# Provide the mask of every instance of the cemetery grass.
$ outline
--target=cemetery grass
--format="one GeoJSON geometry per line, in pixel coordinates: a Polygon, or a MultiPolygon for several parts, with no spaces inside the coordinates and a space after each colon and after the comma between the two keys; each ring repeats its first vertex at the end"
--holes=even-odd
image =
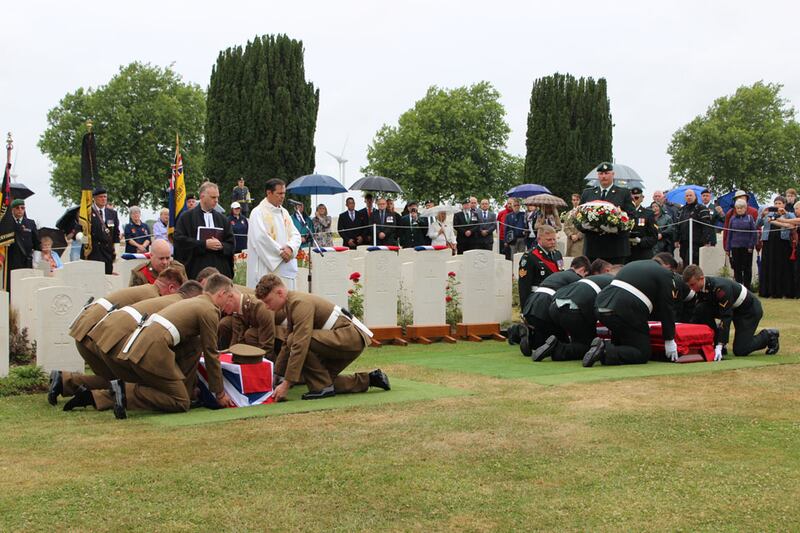
{"type": "MultiPolygon", "coordinates": [[[[382,367],[389,375],[468,390],[471,396],[234,421],[168,429],[135,419],[117,422],[110,412],[64,412],[48,407],[42,394],[0,399],[0,530],[48,531],[53,530],[211,531],[216,530],[355,531],[369,529],[400,531],[635,530],[797,530],[800,526],[800,364],[787,364],[711,373],[544,386],[524,380],[503,379],[402,365],[404,351],[444,349],[444,346],[371,349],[359,362],[359,368],[382,367]]],[[[795,362],[800,351],[800,327],[793,318],[794,301],[764,301],[768,325],[782,328],[782,354],[795,362]]],[[[480,344],[458,343],[466,350],[480,349],[480,344]]]]}

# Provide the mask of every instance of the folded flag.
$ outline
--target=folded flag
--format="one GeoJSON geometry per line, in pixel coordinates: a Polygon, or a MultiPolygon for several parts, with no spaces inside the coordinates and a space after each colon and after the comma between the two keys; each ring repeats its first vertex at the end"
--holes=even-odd
{"type": "Polygon", "coordinates": [[[367,248],[367,251],[382,251],[380,250],[387,251],[397,251],[401,248],[398,246],[371,246],[367,248]]]}
{"type": "Polygon", "coordinates": [[[150,259],[152,255],[148,252],[146,253],[122,253],[121,258],[126,260],[143,259],[150,259]]]}
{"type": "Polygon", "coordinates": [[[448,246],[444,245],[421,245],[414,248],[416,251],[437,250],[444,250],[449,248],[448,246]]]}
{"type": "MultiPolygon", "coordinates": [[[[272,389],[273,364],[269,360],[263,359],[261,363],[240,365],[232,362],[232,355],[228,353],[221,353],[219,357],[222,373],[224,390],[237,407],[243,407],[271,403],[272,389]]],[[[201,393],[200,398],[204,406],[213,409],[219,409],[220,407],[208,386],[208,375],[204,358],[201,358],[198,367],[198,383],[201,393]]]]}
{"type": "Polygon", "coordinates": [[[349,250],[349,247],[339,246],[334,246],[330,247],[321,247],[313,248],[313,251],[317,253],[332,252],[341,252],[349,250]]]}

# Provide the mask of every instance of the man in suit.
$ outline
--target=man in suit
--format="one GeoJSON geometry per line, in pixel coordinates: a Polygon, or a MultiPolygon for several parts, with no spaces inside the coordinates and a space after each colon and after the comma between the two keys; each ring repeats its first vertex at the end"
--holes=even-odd
{"type": "Polygon", "coordinates": [[[496,229],[496,214],[490,210],[489,200],[485,198],[480,201],[478,213],[479,224],[476,230],[475,239],[475,249],[492,250],[494,237],[494,233],[496,229]]]}
{"type": "MultiPolygon", "coordinates": [[[[627,188],[620,187],[614,184],[614,173],[612,163],[603,162],[597,168],[598,186],[588,188],[583,191],[580,202],[582,204],[592,201],[602,200],[613,204],[626,212],[629,216],[634,210],[630,192],[627,188]]],[[[601,233],[585,231],[585,241],[584,254],[591,260],[601,258],[613,263],[620,264],[625,262],[625,258],[630,255],[629,232],[609,233],[601,233]]]]}
{"type": "Polygon", "coordinates": [[[363,229],[352,229],[368,225],[367,219],[364,216],[363,210],[359,211],[355,211],[355,199],[349,196],[346,200],[346,210],[339,215],[337,223],[337,231],[343,240],[343,245],[353,250],[359,245],[364,243],[363,234],[363,229]]]}
{"type": "Polygon", "coordinates": [[[471,200],[468,198],[462,202],[462,210],[454,214],[453,219],[453,225],[456,232],[457,246],[457,253],[460,254],[475,248],[475,235],[478,229],[478,217],[476,212],[471,209],[471,200]]]}
{"type": "Polygon", "coordinates": [[[186,277],[185,268],[181,263],[173,259],[171,247],[168,241],[158,240],[151,244],[150,250],[151,256],[149,261],[140,267],[131,271],[129,286],[131,287],[155,283],[158,276],[163,270],[170,267],[178,269],[186,277]]]}
{"type": "Polygon", "coordinates": [[[206,182],[200,186],[200,199],[198,205],[193,209],[180,216],[176,224],[174,236],[176,250],[180,249],[185,257],[184,262],[188,276],[191,280],[205,267],[212,266],[218,269],[220,273],[229,277],[233,277],[233,253],[235,244],[232,230],[224,215],[215,210],[219,199],[219,190],[217,184],[206,182]],[[200,236],[197,231],[199,227],[213,228],[217,236],[200,236]]]}
{"type": "Polygon", "coordinates": [[[40,243],[36,224],[34,220],[27,218],[24,200],[16,199],[11,202],[11,212],[14,223],[14,241],[9,245],[7,253],[8,268],[5,283],[6,290],[10,290],[10,271],[21,268],[32,268],[32,260],[34,250],[40,250],[40,243]]]}
{"type": "Polygon", "coordinates": [[[81,259],[100,261],[105,263],[105,274],[112,274],[115,257],[115,244],[120,242],[118,213],[107,206],[108,200],[107,190],[102,187],[94,188],[93,195],[94,202],[92,206],[90,223],[92,250],[87,256],[85,245],[81,251],[81,259]]]}
{"type": "Polygon", "coordinates": [[[359,321],[351,317],[349,313],[330,302],[316,295],[297,292],[288,290],[279,277],[270,274],[261,279],[256,288],[256,296],[272,311],[286,310],[288,326],[288,337],[280,352],[275,367],[275,373],[284,379],[274,390],[274,398],[278,401],[285,400],[290,387],[302,379],[310,391],[302,395],[303,400],[321,399],[338,394],[366,392],[370,386],[390,390],[389,378],[380,369],[348,375],[340,373],[357,358],[371,342],[371,332],[359,321]]]}
{"type": "Polygon", "coordinates": [[[428,226],[427,218],[419,216],[418,209],[418,203],[415,201],[410,201],[406,206],[408,213],[404,216],[400,218],[399,224],[400,228],[398,229],[400,246],[404,248],[411,248],[422,245],[429,245],[431,241],[427,236],[428,226]]]}
{"type": "MultiPolygon", "coordinates": [[[[365,207],[357,212],[361,215],[361,220],[365,221],[366,225],[372,224],[373,213],[375,212],[374,203],[374,198],[371,193],[367,193],[364,195],[365,207]]],[[[373,239],[373,227],[368,227],[361,230],[362,238],[362,243],[360,244],[369,245],[374,244],[373,239]]]]}
{"type": "Polygon", "coordinates": [[[386,246],[397,246],[397,231],[396,227],[398,223],[395,213],[387,209],[387,202],[385,198],[379,198],[377,202],[378,206],[378,210],[373,210],[370,224],[376,224],[377,240],[375,245],[386,246]]]}

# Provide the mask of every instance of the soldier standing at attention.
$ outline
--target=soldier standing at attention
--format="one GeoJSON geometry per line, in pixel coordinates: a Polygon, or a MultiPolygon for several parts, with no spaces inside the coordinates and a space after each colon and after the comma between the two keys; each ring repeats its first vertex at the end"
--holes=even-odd
{"type": "MultiPolygon", "coordinates": [[[[600,200],[608,202],[616,206],[629,215],[634,211],[630,190],[614,185],[614,172],[612,163],[600,163],[597,168],[598,186],[585,189],[581,195],[580,204],[600,200]]],[[[584,253],[590,260],[601,258],[613,264],[621,264],[625,262],[625,258],[630,255],[629,232],[607,233],[599,233],[586,231],[584,253]]]]}
{"type": "Polygon", "coordinates": [[[658,240],[658,228],[655,221],[654,215],[651,210],[644,207],[643,203],[643,194],[642,189],[638,187],[631,188],[631,195],[634,206],[634,211],[628,214],[634,225],[630,232],[629,242],[630,240],[631,253],[625,262],[630,262],[635,260],[650,259],[654,256],[654,248],[658,240]]]}

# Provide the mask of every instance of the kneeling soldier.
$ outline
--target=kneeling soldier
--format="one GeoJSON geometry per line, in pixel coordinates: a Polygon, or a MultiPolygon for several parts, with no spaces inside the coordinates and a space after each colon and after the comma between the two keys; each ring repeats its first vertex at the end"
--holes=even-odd
{"type": "Polygon", "coordinates": [[[735,325],[733,352],[735,356],[745,356],[767,347],[766,354],[771,355],[779,351],[779,331],[775,329],[762,329],[758,335],[754,334],[763,315],[762,305],[757,297],[740,284],[728,278],[706,276],[698,265],[690,265],[683,271],[683,279],[696,294],[697,301],[692,322],[706,324],[715,330],[715,361],[721,360],[725,346],[728,342],[731,322],[735,325]],[[720,319],[721,325],[717,328],[715,319],[720,319]]]}
{"type": "Polygon", "coordinates": [[[285,400],[289,387],[303,379],[309,391],[301,397],[307,400],[324,398],[336,394],[366,392],[370,386],[390,390],[389,378],[380,369],[348,375],[340,373],[370,345],[372,333],[359,320],[351,316],[349,312],[318,296],[287,289],[279,277],[271,273],[261,278],[256,288],[256,296],[274,311],[285,309],[288,335],[275,364],[275,373],[285,379],[274,390],[275,401],[285,400]]]}

